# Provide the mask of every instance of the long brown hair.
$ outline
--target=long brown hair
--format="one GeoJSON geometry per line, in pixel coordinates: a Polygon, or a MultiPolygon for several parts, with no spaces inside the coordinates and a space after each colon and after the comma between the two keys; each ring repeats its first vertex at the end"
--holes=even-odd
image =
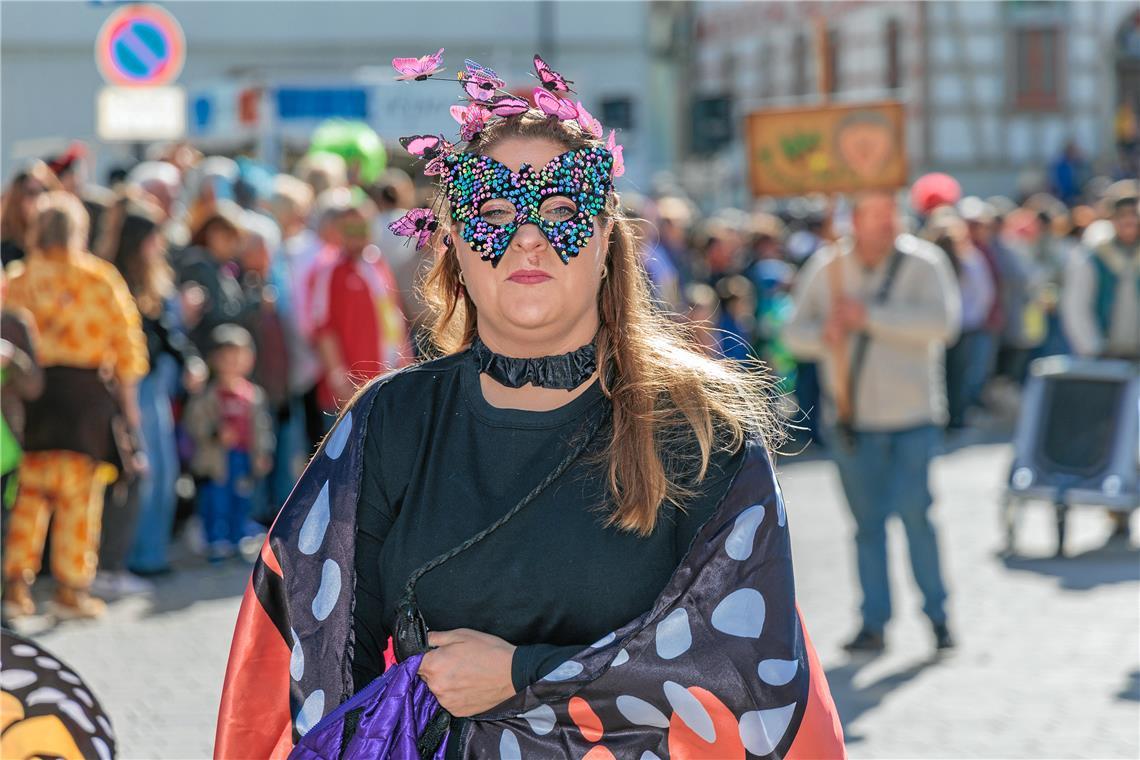
{"type": "Polygon", "coordinates": [[[26,250],[30,247],[29,234],[32,220],[27,217],[24,210],[24,203],[27,196],[27,185],[29,181],[34,181],[40,185],[43,193],[63,189],[57,177],[43,161],[34,160],[26,168],[14,175],[3,195],[2,206],[0,213],[0,239],[14,242],[26,250]]]}
{"type": "Polygon", "coordinates": [[[165,258],[155,261],[144,255],[143,247],[148,238],[160,231],[161,212],[153,205],[140,198],[122,196],[110,211],[102,243],[104,256],[114,264],[124,278],[140,312],[145,316],[153,319],[160,316],[164,302],[174,291],[173,270],[165,258]]]}
{"type": "MultiPolygon", "coordinates": [[[[612,433],[602,457],[608,466],[608,483],[614,505],[606,523],[643,536],[653,531],[663,503],[682,507],[706,472],[712,455],[716,450],[735,451],[752,435],[774,444],[781,430],[768,402],[769,378],[756,367],[710,359],[698,349],[692,328],[671,318],[654,306],[642,260],[641,242],[635,237],[633,223],[623,214],[617,194],[612,192],[600,221],[612,223],[606,262],[609,274],[602,280],[597,299],[600,322],[596,345],[603,390],[613,403],[612,433]]],[[[436,243],[443,248],[419,288],[430,310],[430,335],[436,352],[449,355],[469,346],[477,331],[477,308],[459,281],[459,265],[454,244],[443,246],[443,223],[436,234],[436,243]]],[[[549,139],[570,150],[602,144],[573,124],[532,113],[491,123],[467,151],[485,153],[501,140],[512,137],[549,139]]]]}

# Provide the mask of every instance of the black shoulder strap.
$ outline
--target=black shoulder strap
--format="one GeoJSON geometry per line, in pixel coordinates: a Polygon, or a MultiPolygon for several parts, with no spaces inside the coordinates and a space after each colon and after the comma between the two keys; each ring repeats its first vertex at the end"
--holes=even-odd
{"type": "MultiPolygon", "coordinates": [[[[870,340],[869,334],[865,330],[857,336],[848,376],[848,398],[850,399],[851,419],[841,422],[850,426],[854,423],[858,386],[858,382],[866,359],[866,355],[870,340]]],[[[884,304],[888,299],[902,262],[904,254],[896,248],[891,257],[883,280],[873,300],[875,304],[884,304]]]]}
{"type": "Polygon", "coordinates": [[[397,660],[401,661],[407,657],[427,650],[426,628],[415,599],[415,587],[421,577],[474,546],[505,525],[529,504],[568,469],[585,451],[609,417],[609,405],[602,405],[606,408],[588,422],[573,449],[537,486],[497,521],[457,546],[422,565],[411,574],[405,586],[403,595],[397,609],[396,629],[393,643],[397,660]]]}

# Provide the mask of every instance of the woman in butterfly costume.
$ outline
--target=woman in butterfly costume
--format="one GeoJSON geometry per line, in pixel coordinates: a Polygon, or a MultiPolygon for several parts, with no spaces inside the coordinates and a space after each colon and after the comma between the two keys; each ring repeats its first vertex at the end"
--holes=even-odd
{"type": "MultiPolygon", "coordinates": [[[[468,102],[453,109],[461,141],[419,134],[402,142],[441,178],[438,207],[411,211],[391,227],[435,254],[423,288],[435,316],[431,335],[439,356],[386,376],[361,389],[315,456],[269,533],[244,598],[232,646],[218,725],[215,757],[584,759],[839,758],[846,756],[835,706],[796,605],[785,509],[768,450],[774,429],[760,373],[699,354],[685,329],[654,310],[629,221],[623,216],[612,181],[623,172],[621,148],[571,95],[571,84],[536,55],[534,104],[509,94],[496,73],[469,60],[457,78],[468,102]]],[[[442,52],[393,62],[404,80],[440,80],[442,52]]]]}

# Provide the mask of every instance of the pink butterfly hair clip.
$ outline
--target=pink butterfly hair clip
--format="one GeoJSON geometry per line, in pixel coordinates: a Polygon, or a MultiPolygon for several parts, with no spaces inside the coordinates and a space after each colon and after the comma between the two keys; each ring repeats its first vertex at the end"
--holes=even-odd
{"type": "Polygon", "coordinates": [[[578,118],[578,111],[573,102],[559,97],[543,87],[536,87],[533,92],[533,97],[536,105],[548,116],[562,120],[572,120],[578,118]]]}
{"type": "Polygon", "coordinates": [[[527,100],[511,95],[501,95],[493,98],[484,104],[489,111],[495,116],[500,117],[507,117],[519,115],[527,112],[531,108],[530,104],[527,100]]]}
{"type": "Polygon", "coordinates": [[[575,119],[583,131],[597,139],[601,139],[603,132],[603,128],[600,122],[591,115],[580,101],[576,105],[576,115],[575,119]]]}
{"type": "Polygon", "coordinates": [[[616,130],[611,130],[607,140],[606,147],[613,157],[613,163],[611,173],[611,177],[615,179],[623,175],[625,171],[623,153],[623,146],[616,144],[616,130]]]}
{"type": "Polygon", "coordinates": [[[392,59],[392,65],[399,73],[395,80],[399,81],[407,81],[411,80],[422,81],[445,70],[440,65],[445,48],[440,48],[437,53],[417,58],[405,57],[397,57],[392,59]]]}
{"type": "Polygon", "coordinates": [[[463,141],[469,142],[477,138],[492,115],[486,107],[478,103],[472,103],[466,106],[458,105],[452,106],[450,110],[451,115],[460,125],[460,136],[463,141]]]}
{"type": "Polygon", "coordinates": [[[572,80],[565,79],[562,75],[555,71],[542,59],[540,55],[536,54],[533,60],[536,76],[540,81],[543,88],[550,92],[559,92],[568,93],[573,91],[569,85],[573,83],[572,80]]]}
{"type": "Polygon", "coordinates": [[[409,211],[399,219],[388,225],[388,229],[396,235],[417,240],[415,247],[417,251],[423,248],[428,242],[439,225],[431,208],[416,208],[409,211]]]}
{"type": "Polygon", "coordinates": [[[440,174],[443,169],[445,156],[454,151],[454,145],[439,135],[415,135],[402,137],[398,140],[408,152],[428,162],[424,169],[424,173],[429,176],[440,174]]]}
{"type": "Polygon", "coordinates": [[[465,92],[472,101],[490,101],[501,88],[505,87],[505,82],[492,70],[481,65],[470,59],[465,59],[466,71],[458,73],[465,92]]]}

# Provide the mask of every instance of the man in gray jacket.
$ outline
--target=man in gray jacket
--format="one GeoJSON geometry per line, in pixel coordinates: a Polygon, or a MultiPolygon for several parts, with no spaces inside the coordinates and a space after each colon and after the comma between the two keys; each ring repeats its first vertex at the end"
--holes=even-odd
{"type": "Polygon", "coordinates": [[[801,358],[819,362],[824,380],[824,428],[855,521],[858,574],[863,593],[861,629],[845,647],[852,652],[877,652],[885,648],[884,629],[891,615],[885,522],[896,513],[906,529],[912,568],[940,651],[953,646],[945,608],[946,592],[941,572],[937,539],[928,512],[932,503],[927,472],[948,417],[943,366],[945,347],[955,339],[960,323],[960,296],[952,270],[939,249],[910,235],[901,235],[894,196],[878,191],[857,197],[853,212],[853,238],[817,252],[801,272],[795,291],[795,312],[783,335],[790,349],[801,358]]]}

